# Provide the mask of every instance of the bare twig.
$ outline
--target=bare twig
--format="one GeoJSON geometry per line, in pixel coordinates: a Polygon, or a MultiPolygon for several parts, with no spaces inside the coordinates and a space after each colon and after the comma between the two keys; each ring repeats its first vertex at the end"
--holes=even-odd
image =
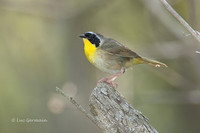
{"type": "Polygon", "coordinates": [[[160,1],[169,12],[183,25],[188,31],[189,33],[190,31],[191,35],[193,35],[195,39],[199,42],[200,42],[200,36],[197,31],[192,28],[178,13],[172,8],[166,0],[160,0],[160,1]]]}
{"type": "Polygon", "coordinates": [[[79,104],[71,97],[65,94],[65,92],[61,89],[57,87],[56,88],[57,93],[58,92],[69,100],[77,109],[85,115],[86,115],[87,119],[88,118],[96,125],[100,128],[98,125],[96,120],[91,114],[87,113],[85,109],[79,104]]]}

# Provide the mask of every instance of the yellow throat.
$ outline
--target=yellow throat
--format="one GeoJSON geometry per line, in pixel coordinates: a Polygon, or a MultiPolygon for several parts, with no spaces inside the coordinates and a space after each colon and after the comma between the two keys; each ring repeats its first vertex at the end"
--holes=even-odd
{"type": "Polygon", "coordinates": [[[85,54],[88,60],[92,63],[94,63],[96,54],[96,47],[87,39],[83,38],[84,46],[84,48],[85,54]]]}

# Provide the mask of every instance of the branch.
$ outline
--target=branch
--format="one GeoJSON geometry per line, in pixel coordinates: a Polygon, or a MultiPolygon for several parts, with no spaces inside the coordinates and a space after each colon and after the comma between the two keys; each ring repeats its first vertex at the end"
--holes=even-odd
{"type": "Polygon", "coordinates": [[[195,30],[181,17],[169,4],[166,0],[160,0],[160,1],[169,12],[183,25],[191,34],[191,36],[192,34],[199,43],[200,41],[200,36],[199,32],[195,30]]]}
{"type": "Polygon", "coordinates": [[[118,91],[116,91],[114,87],[109,84],[102,82],[104,83],[99,83],[96,88],[94,88],[89,101],[90,111],[95,119],[96,119],[98,123],[97,124],[102,128],[104,132],[109,133],[132,133],[130,132],[139,133],[141,132],[146,133],[157,133],[157,131],[148,123],[148,119],[140,112],[134,109],[118,91]]]}
{"type": "Polygon", "coordinates": [[[56,90],[65,97],[80,111],[85,115],[104,132],[107,133],[142,133],[159,133],[148,123],[148,119],[140,112],[134,109],[119,92],[115,90],[115,88],[111,85],[104,82],[100,82],[94,89],[90,97],[89,102],[90,112],[92,113],[87,113],[86,110],[71,97],[67,96],[61,89],[57,88],[56,90]]]}

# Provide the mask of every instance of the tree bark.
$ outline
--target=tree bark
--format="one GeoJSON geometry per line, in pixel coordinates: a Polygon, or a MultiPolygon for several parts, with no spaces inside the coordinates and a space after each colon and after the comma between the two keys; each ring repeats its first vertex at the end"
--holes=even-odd
{"type": "Polygon", "coordinates": [[[134,109],[119,92],[115,90],[115,88],[111,85],[104,82],[100,82],[94,89],[90,97],[89,103],[90,109],[90,111],[96,122],[95,124],[103,130],[103,132],[108,133],[158,133],[149,123],[147,118],[140,112],[134,109]]]}

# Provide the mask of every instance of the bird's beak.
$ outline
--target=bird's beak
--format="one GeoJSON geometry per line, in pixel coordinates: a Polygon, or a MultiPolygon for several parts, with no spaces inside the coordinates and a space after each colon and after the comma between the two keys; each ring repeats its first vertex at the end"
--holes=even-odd
{"type": "Polygon", "coordinates": [[[86,37],[84,36],[86,35],[82,34],[80,35],[79,36],[79,37],[84,38],[86,37]]]}

